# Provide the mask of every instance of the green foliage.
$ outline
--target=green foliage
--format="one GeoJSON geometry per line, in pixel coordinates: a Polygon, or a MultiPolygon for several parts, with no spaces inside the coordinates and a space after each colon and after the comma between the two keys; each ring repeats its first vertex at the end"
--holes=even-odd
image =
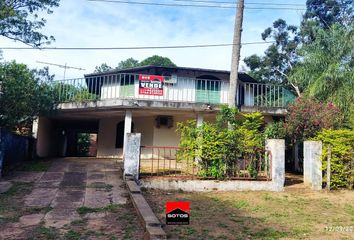
{"type": "Polygon", "coordinates": [[[106,72],[112,70],[113,70],[113,68],[109,66],[105,63],[103,63],[99,66],[96,66],[94,72],[95,73],[101,73],[106,72]]]}
{"type": "Polygon", "coordinates": [[[336,24],[327,29],[319,29],[316,33],[316,37],[314,41],[304,45],[298,52],[304,60],[295,67],[290,76],[290,80],[298,85],[304,92],[305,96],[314,97],[320,101],[327,102],[332,102],[340,108],[348,119],[351,106],[354,104],[354,42],[353,38],[354,34],[354,24],[345,28],[336,24]]]}
{"type": "MultiPolygon", "coordinates": [[[[164,67],[176,67],[176,63],[175,65],[168,57],[164,57],[156,55],[151,56],[145,59],[140,62],[137,60],[133,58],[129,58],[125,60],[119,62],[117,67],[114,69],[119,70],[131,68],[145,66],[150,65],[164,67]]],[[[104,63],[99,66],[96,66],[95,71],[95,73],[100,73],[108,71],[113,70],[113,68],[105,63],[104,63]]]]}
{"type": "Polygon", "coordinates": [[[238,159],[242,156],[250,162],[249,174],[253,177],[257,177],[258,173],[258,155],[264,148],[264,138],[261,129],[263,122],[263,116],[259,113],[242,114],[238,116],[238,110],[223,106],[217,117],[216,123],[210,123],[206,122],[201,126],[196,128],[196,121],[189,121],[177,124],[177,131],[181,137],[180,145],[181,149],[178,153],[178,159],[197,159],[200,170],[199,175],[203,177],[211,177],[219,179],[223,179],[233,175],[235,171],[240,171],[235,169],[238,159]]]}
{"type": "Polygon", "coordinates": [[[151,65],[155,66],[168,67],[176,67],[176,63],[175,65],[168,57],[164,57],[156,55],[154,55],[145,59],[138,64],[141,66],[151,65]]]}
{"type": "MultiPolygon", "coordinates": [[[[261,36],[263,40],[271,40],[276,41],[268,47],[262,56],[254,55],[245,58],[244,61],[250,70],[248,73],[256,79],[262,81],[266,81],[288,83],[299,97],[304,90],[309,86],[301,84],[301,78],[296,78],[291,77],[293,71],[299,64],[306,67],[306,63],[302,64],[303,58],[307,58],[307,53],[301,54],[302,48],[307,48],[306,45],[318,40],[323,41],[336,37],[343,37],[349,34],[353,36],[349,31],[341,36],[334,36],[330,30],[334,24],[344,29],[348,29],[353,24],[354,18],[354,6],[352,0],[308,0],[306,3],[306,11],[304,15],[300,27],[289,25],[282,18],[274,21],[273,26],[266,29],[261,36]],[[320,35],[326,35],[325,39],[320,35]]],[[[346,51],[348,56],[353,56],[352,52],[344,50],[346,48],[339,42],[330,45],[333,49],[338,48],[343,48],[336,52],[329,52],[326,45],[319,45],[328,58],[339,55],[346,51]]],[[[317,73],[321,74],[324,68],[335,77],[342,70],[337,66],[341,63],[334,60],[338,65],[330,67],[326,64],[317,69],[317,73]],[[336,69],[340,71],[332,71],[336,69]]],[[[338,83],[338,81],[322,79],[324,84],[338,83]]],[[[303,71],[307,75],[309,79],[316,78],[316,73],[313,77],[310,71],[303,71]]],[[[332,93],[331,91],[324,88],[320,90],[328,93],[332,93]]],[[[320,66],[323,62],[318,60],[317,64],[320,66]]],[[[345,84],[345,80],[341,82],[340,84],[345,84]]],[[[342,58],[344,64],[346,59],[342,58]]]]}
{"type": "Polygon", "coordinates": [[[77,147],[77,152],[79,156],[88,156],[89,152],[89,148],[91,144],[90,138],[90,134],[88,133],[80,133],[78,134],[77,147]]]}
{"type": "Polygon", "coordinates": [[[48,44],[55,39],[51,36],[49,37],[39,32],[45,25],[46,21],[44,18],[39,18],[38,13],[41,12],[45,12],[50,15],[52,12],[51,8],[59,6],[59,0],[26,0],[6,1],[2,0],[0,6],[0,36],[3,36],[13,40],[20,41],[24,43],[35,47],[39,47],[43,44],[48,44]]]}
{"type": "Polygon", "coordinates": [[[297,142],[309,139],[310,138],[315,137],[317,133],[323,129],[335,129],[341,126],[343,118],[341,112],[337,107],[330,103],[326,104],[319,102],[314,99],[310,98],[300,97],[292,104],[290,104],[289,110],[286,117],[286,121],[285,126],[287,135],[291,138],[293,142],[297,142]]]}
{"type": "MultiPolygon", "coordinates": [[[[325,172],[327,168],[328,150],[328,146],[332,146],[331,157],[331,188],[335,189],[344,187],[348,188],[353,189],[354,185],[354,130],[323,130],[313,139],[317,140],[322,141],[323,145],[322,159],[323,163],[323,169],[325,172]]],[[[324,179],[326,182],[326,176],[324,179]]]]}
{"type": "Polygon", "coordinates": [[[275,122],[267,125],[264,131],[265,137],[268,139],[284,139],[286,135],[286,131],[284,127],[284,122],[280,121],[279,122],[275,122]]]}
{"type": "Polygon", "coordinates": [[[43,81],[43,78],[48,79],[53,78],[44,71],[35,71],[28,69],[26,65],[17,63],[13,61],[14,62],[5,62],[0,64],[0,82],[1,86],[0,103],[0,126],[12,129],[17,129],[21,126],[25,126],[31,123],[35,117],[43,113],[47,113],[53,109],[55,105],[55,98],[52,87],[48,81],[43,81]]]}

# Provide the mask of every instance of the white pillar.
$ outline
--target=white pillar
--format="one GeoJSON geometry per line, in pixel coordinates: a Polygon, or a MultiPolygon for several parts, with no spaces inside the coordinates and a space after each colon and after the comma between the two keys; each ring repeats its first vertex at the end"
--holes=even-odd
{"type": "Polygon", "coordinates": [[[124,156],[124,177],[128,175],[129,176],[133,176],[137,181],[139,178],[139,170],[140,152],[141,134],[139,133],[129,133],[126,135],[127,141],[126,152],[124,156]]]}
{"type": "Polygon", "coordinates": [[[33,138],[37,139],[38,133],[38,124],[39,120],[40,119],[36,118],[33,120],[32,127],[32,134],[33,138]]]}
{"type": "Polygon", "coordinates": [[[202,113],[197,113],[197,127],[198,127],[202,126],[204,119],[204,114],[202,113]]]}
{"type": "Polygon", "coordinates": [[[285,180],[285,140],[281,139],[267,139],[266,142],[266,149],[269,153],[269,157],[271,158],[271,165],[272,181],[274,184],[274,191],[283,191],[285,180]]]}
{"type": "Polygon", "coordinates": [[[322,163],[321,159],[322,151],[322,142],[316,141],[305,141],[304,144],[304,183],[306,186],[310,186],[312,189],[317,190],[321,190],[322,188],[322,163]]]}
{"type": "Polygon", "coordinates": [[[123,158],[124,156],[126,146],[127,138],[127,133],[131,133],[132,119],[132,111],[130,110],[126,110],[124,125],[124,136],[123,153],[123,158]]]}

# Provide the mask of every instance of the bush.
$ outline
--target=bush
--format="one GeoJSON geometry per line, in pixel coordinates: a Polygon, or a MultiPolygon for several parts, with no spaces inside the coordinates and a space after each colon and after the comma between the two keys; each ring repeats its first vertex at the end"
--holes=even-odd
{"type": "MultiPolygon", "coordinates": [[[[331,163],[331,188],[337,189],[345,187],[353,189],[354,179],[354,130],[323,130],[315,137],[315,141],[316,140],[322,141],[323,145],[322,159],[323,163],[323,169],[325,172],[327,168],[328,146],[332,146],[331,163]]],[[[326,178],[323,179],[326,181],[326,178]]]]}
{"type": "Polygon", "coordinates": [[[286,131],[284,127],[284,123],[281,121],[277,122],[275,122],[268,125],[266,127],[264,132],[265,138],[270,139],[284,139],[286,135],[286,131]]]}
{"type": "Polygon", "coordinates": [[[181,137],[180,145],[181,149],[178,153],[178,159],[197,159],[200,168],[199,175],[203,177],[212,177],[218,179],[223,179],[230,176],[234,173],[238,159],[242,156],[249,161],[249,175],[256,178],[258,174],[258,163],[260,150],[264,151],[264,138],[260,129],[263,123],[263,116],[259,113],[242,114],[242,120],[235,120],[238,113],[237,109],[231,109],[227,107],[223,107],[217,117],[217,123],[204,123],[201,127],[196,128],[196,121],[189,121],[185,123],[178,123],[177,130],[181,137]]]}
{"type": "Polygon", "coordinates": [[[293,142],[297,142],[309,139],[315,137],[317,133],[323,129],[336,129],[341,126],[343,120],[343,116],[338,108],[331,103],[326,104],[319,102],[312,98],[299,97],[293,104],[290,104],[288,113],[286,117],[286,122],[285,126],[287,134],[293,141],[293,142]]]}

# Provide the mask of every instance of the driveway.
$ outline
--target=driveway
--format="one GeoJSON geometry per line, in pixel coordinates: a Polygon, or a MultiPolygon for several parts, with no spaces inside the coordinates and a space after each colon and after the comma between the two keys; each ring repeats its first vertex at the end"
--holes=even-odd
{"type": "Polygon", "coordinates": [[[51,160],[50,166],[46,172],[18,172],[8,180],[14,183],[28,183],[32,190],[24,195],[21,202],[24,209],[41,209],[38,211],[28,211],[36,213],[19,216],[18,222],[6,222],[6,227],[1,226],[0,233],[0,239],[29,239],[27,234],[32,234],[36,240],[35,230],[39,226],[45,229],[54,229],[57,235],[55,238],[74,239],[82,239],[84,234],[84,239],[107,239],[109,234],[109,239],[136,238],[140,238],[143,231],[140,227],[133,208],[128,200],[128,194],[123,183],[121,171],[121,163],[114,160],[92,159],[55,159],[51,160]],[[70,233],[81,237],[75,238],[71,238],[66,235],[70,233]],[[129,234],[126,234],[125,228],[130,225],[129,234]],[[88,234],[91,230],[96,234],[88,234]],[[29,233],[26,229],[32,230],[29,233]]]}

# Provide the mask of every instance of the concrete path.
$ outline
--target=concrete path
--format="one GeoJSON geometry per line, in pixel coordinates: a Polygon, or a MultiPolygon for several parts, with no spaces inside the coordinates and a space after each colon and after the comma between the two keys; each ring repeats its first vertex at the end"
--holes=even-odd
{"type": "Polygon", "coordinates": [[[59,228],[69,223],[74,220],[80,220],[81,216],[77,213],[77,209],[84,206],[90,208],[103,208],[110,204],[125,204],[127,200],[128,194],[124,187],[120,169],[120,164],[112,160],[103,160],[99,159],[95,160],[90,159],[84,160],[80,159],[62,160],[54,160],[47,172],[34,176],[35,180],[35,186],[32,192],[25,197],[25,207],[51,207],[52,209],[44,216],[33,216],[38,218],[43,217],[46,226],[59,228]]]}

